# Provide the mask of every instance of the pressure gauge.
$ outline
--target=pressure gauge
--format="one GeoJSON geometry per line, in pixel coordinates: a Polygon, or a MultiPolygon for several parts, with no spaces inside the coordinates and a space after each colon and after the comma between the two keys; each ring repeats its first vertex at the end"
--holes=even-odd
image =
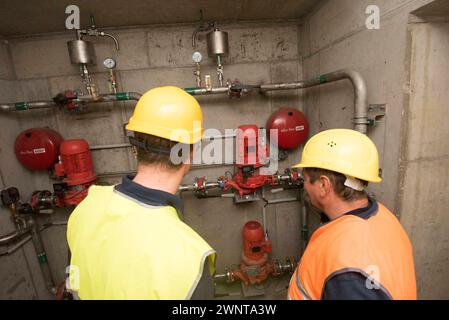
{"type": "Polygon", "coordinates": [[[109,69],[111,69],[115,68],[116,64],[116,61],[114,59],[107,57],[109,58],[106,58],[103,62],[104,66],[109,69]]]}
{"type": "Polygon", "coordinates": [[[193,61],[196,63],[200,63],[202,60],[202,56],[200,52],[194,52],[192,56],[193,61]]]}

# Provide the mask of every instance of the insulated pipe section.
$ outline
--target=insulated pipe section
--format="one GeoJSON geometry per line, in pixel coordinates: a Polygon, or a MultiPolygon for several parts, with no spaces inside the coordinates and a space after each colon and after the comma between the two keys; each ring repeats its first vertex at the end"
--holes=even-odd
{"type": "Polygon", "coordinates": [[[354,121],[354,129],[364,134],[367,134],[368,118],[368,113],[367,90],[366,84],[359,72],[347,69],[341,70],[322,75],[311,79],[290,83],[271,84],[261,85],[259,90],[263,92],[269,91],[280,90],[303,89],[341,80],[346,79],[350,80],[354,88],[355,104],[354,121]]]}

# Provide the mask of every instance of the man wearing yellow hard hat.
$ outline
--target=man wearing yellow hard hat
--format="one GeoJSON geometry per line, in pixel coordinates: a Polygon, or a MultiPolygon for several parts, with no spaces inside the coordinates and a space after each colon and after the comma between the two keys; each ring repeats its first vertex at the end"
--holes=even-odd
{"type": "Polygon", "coordinates": [[[288,299],[313,300],[368,299],[372,300],[387,299],[416,299],[416,282],[411,242],[397,219],[388,209],[365,192],[368,182],[380,183],[378,152],[373,142],[366,136],[354,130],[336,129],[322,132],[311,138],[304,148],[301,161],[295,168],[302,168],[304,180],[304,188],[310,204],[326,217],[326,223],[316,230],[312,236],[298,266],[291,279],[288,292],[288,299]]]}
{"type": "Polygon", "coordinates": [[[214,271],[215,251],[193,230],[179,219],[182,202],[176,194],[182,179],[190,167],[192,146],[202,138],[202,112],[197,100],[178,87],[159,87],[146,92],[138,102],[126,128],[134,134],[130,137],[138,162],[137,176],[124,177],[122,183],[115,186],[92,186],[86,199],[78,205],[69,219],[67,237],[72,256],[70,270],[70,289],[83,299],[204,299],[213,297],[212,275],[214,271]],[[172,162],[173,150],[180,145],[188,148],[179,149],[185,161],[178,163],[172,162]]]}

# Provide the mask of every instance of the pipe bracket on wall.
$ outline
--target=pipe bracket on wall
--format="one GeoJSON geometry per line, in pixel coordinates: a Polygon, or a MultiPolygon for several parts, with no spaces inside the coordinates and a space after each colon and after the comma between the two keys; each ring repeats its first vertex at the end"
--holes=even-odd
{"type": "Polygon", "coordinates": [[[370,104],[368,107],[368,126],[375,126],[380,123],[381,120],[385,117],[386,113],[386,104],[370,104]]]}

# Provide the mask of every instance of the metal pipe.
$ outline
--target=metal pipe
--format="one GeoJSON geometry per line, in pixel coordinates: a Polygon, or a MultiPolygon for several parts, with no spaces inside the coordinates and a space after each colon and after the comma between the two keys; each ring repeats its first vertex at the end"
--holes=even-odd
{"type": "MultiPolygon", "coordinates": [[[[81,95],[73,98],[72,100],[76,102],[93,103],[105,102],[120,101],[126,101],[131,100],[138,101],[142,95],[136,92],[119,92],[115,94],[101,94],[96,97],[89,95],[81,95]]],[[[4,104],[0,104],[0,111],[22,111],[32,109],[39,109],[57,107],[58,105],[53,100],[47,101],[42,101],[20,102],[4,104]]]]}
{"type": "Polygon", "coordinates": [[[82,95],[78,96],[72,100],[82,102],[102,102],[123,101],[133,100],[137,101],[141,98],[142,94],[135,92],[119,92],[115,94],[101,94],[96,98],[91,95],[82,95]]]}
{"type": "Polygon", "coordinates": [[[115,144],[105,145],[89,146],[90,150],[97,150],[112,149],[123,148],[127,148],[132,147],[132,145],[128,143],[124,143],[120,144],[115,144]]]}
{"type": "Polygon", "coordinates": [[[24,245],[29,241],[32,239],[31,235],[28,236],[24,238],[13,246],[8,248],[7,250],[0,253],[0,256],[9,255],[13,253],[18,249],[24,245]]]}
{"type": "Polygon", "coordinates": [[[367,119],[368,113],[367,90],[366,84],[362,76],[358,72],[347,69],[343,69],[316,77],[311,79],[290,83],[269,84],[261,85],[260,87],[260,91],[265,92],[267,91],[280,90],[303,89],[341,80],[346,79],[350,80],[354,89],[354,117],[353,121],[354,125],[354,129],[364,134],[367,134],[368,118],[367,119]]]}
{"type": "Polygon", "coordinates": [[[40,101],[22,102],[3,104],[0,105],[0,110],[3,111],[21,111],[31,109],[40,109],[45,108],[56,107],[57,105],[56,103],[50,100],[51,101],[40,101]]]}
{"type": "Polygon", "coordinates": [[[267,205],[278,204],[282,203],[295,202],[299,201],[298,198],[285,198],[283,199],[267,200],[266,203],[267,205]]]}
{"type": "Polygon", "coordinates": [[[8,244],[17,240],[24,235],[29,233],[31,228],[26,228],[24,229],[20,229],[1,237],[0,238],[0,245],[4,245],[8,244]]]}
{"type": "Polygon", "coordinates": [[[221,94],[228,93],[230,89],[229,87],[216,87],[218,88],[213,88],[210,90],[209,90],[206,88],[184,88],[185,91],[190,94],[194,96],[197,95],[202,95],[221,94]]]}
{"type": "Polygon", "coordinates": [[[31,228],[31,236],[35,250],[39,263],[40,267],[46,286],[50,293],[55,294],[56,290],[53,278],[50,270],[46,253],[44,249],[42,241],[38,232],[37,227],[32,217],[28,221],[31,228]]]}
{"type": "Polygon", "coordinates": [[[119,44],[117,39],[111,34],[104,32],[100,32],[100,35],[103,36],[109,37],[112,38],[115,44],[116,50],[119,51],[119,44]]]}
{"type": "Polygon", "coordinates": [[[304,199],[302,199],[302,203],[301,210],[302,208],[301,222],[302,228],[301,226],[302,242],[302,252],[304,253],[307,246],[308,239],[309,235],[308,226],[308,217],[307,213],[304,199]]]}

